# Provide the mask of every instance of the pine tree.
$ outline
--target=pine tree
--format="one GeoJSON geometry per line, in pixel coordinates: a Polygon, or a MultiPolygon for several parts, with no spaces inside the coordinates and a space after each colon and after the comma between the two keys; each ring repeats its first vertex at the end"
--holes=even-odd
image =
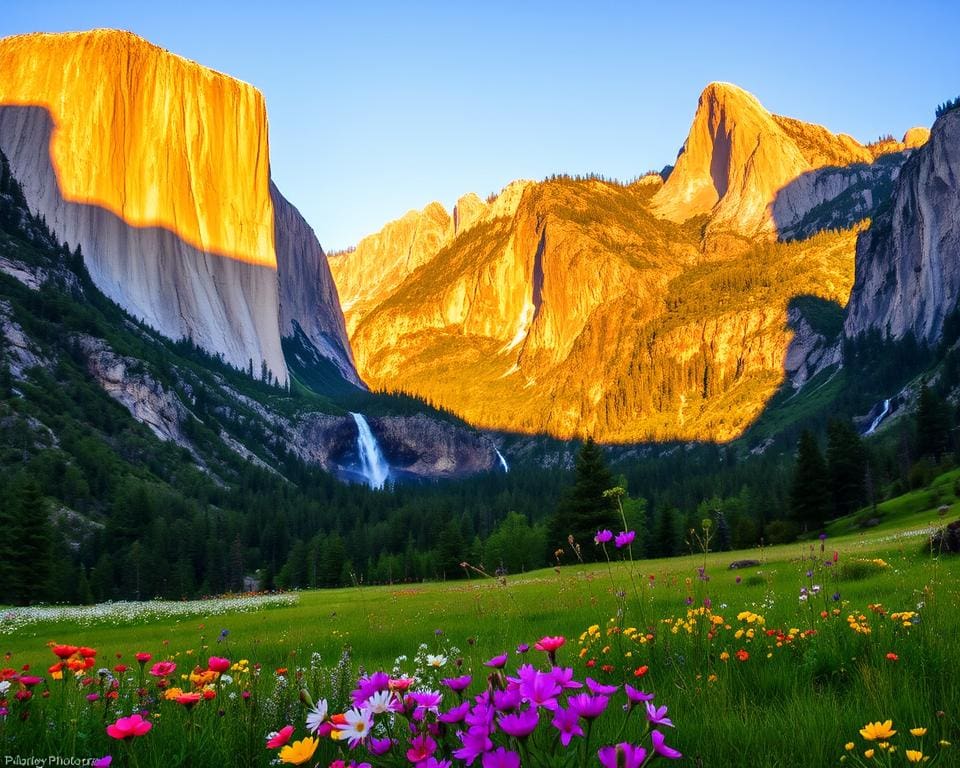
{"type": "Polygon", "coordinates": [[[916,416],[917,449],[920,456],[928,456],[938,462],[947,449],[949,441],[950,425],[950,415],[946,402],[924,384],[920,391],[916,416]]]}
{"type": "Polygon", "coordinates": [[[443,579],[454,579],[463,575],[463,570],[460,565],[463,561],[466,553],[466,546],[459,525],[456,521],[449,521],[441,530],[438,537],[436,551],[439,576],[443,579]]]}
{"type": "Polygon", "coordinates": [[[49,590],[52,561],[52,534],[47,503],[33,478],[24,477],[15,482],[11,488],[12,502],[10,506],[11,525],[4,530],[4,537],[14,542],[14,552],[9,568],[9,581],[5,587],[14,603],[24,605],[45,599],[49,590]]]}
{"type": "Polygon", "coordinates": [[[561,500],[551,522],[549,543],[551,547],[566,547],[569,535],[578,544],[584,561],[598,558],[597,548],[593,545],[593,539],[598,529],[616,528],[618,519],[614,498],[604,496],[604,492],[613,486],[613,478],[605,462],[602,451],[591,438],[584,443],[577,456],[574,483],[561,500]]]}
{"type": "Polygon", "coordinates": [[[798,445],[797,457],[790,492],[790,511],[793,518],[804,528],[819,528],[828,517],[832,506],[830,491],[830,481],[826,464],[820,450],[816,438],[810,430],[805,430],[801,435],[798,445]]]}
{"type": "Polygon", "coordinates": [[[849,514],[864,504],[866,499],[866,489],[865,482],[867,461],[864,447],[858,434],[850,422],[840,419],[831,421],[828,425],[827,463],[835,515],[842,516],[849,514]]]}

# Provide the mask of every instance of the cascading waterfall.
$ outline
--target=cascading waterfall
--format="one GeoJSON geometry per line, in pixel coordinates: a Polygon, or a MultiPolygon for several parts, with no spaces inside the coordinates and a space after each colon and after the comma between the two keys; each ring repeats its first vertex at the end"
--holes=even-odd
{"type": "Polygon", "coordinates": [[[358,428],[357,444],[360,463],[360,470],[367,484],[374,489],[382,489],[389,475],[390,469],[370,428],[368,423],[362,414],[350,412],[358,428]]]}
{"type": "Polygon", "coordinates": [[[505,472],[509,472],[509,467],[507,462],[505,458],[499,450],[496,447],[495,450],[497,456],[504,471],[505,472]]]}
{"type": "Polygon", "coordinates": [[[872,421],[869,427],[864,434],[869,435],[873,434],[883,420],[890,412],[890,400],[885,398],[883,408],[879,415],[872,421]]]}

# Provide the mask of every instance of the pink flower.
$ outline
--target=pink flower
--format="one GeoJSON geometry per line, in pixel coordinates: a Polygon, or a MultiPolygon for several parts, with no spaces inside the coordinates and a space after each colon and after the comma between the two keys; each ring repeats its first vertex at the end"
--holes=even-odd
{"type": "Polygon", "coordinates": [[[151,667],[149,674],[158,678],[165,677],[173,673],[176,669],[176,663],[169,661],[162,662],[158,662],[151,667]]]}
{"type": "Polygon", "coordinates": [[[613,538],[613,534],[610,530],[605,529],[599,530],[595,536],[595,543],[599,545],[604,544],[610,542],[613,538]]]}
{"type": "Polygon", "coordinates": [[[535,650],[553,653],[565,644],[565,637],[561,636],[545,636],[534,645],[535,650]]]}
{"type": "Polygon", "coordinates": [[[586,680],[586,684],[588,688],[592,693],[607,696],[613,695],[620,687],[616,685],[606,685],[598,682],[587,676],[586,680]]]}
{"type": "Polygon", "coordinates": [[[600,749],[598,755],[601,765],[605,768],[617,768],[621,766],[628,768],[640,768],[647,756],[646,750],[641,747],[636,747],[628,743],[621,743],[614,746],[607,746],[600,749]]]}
{"type": "Polygon", "coordinates": [[[465,690],[472,683],[472,678],[469,674],[455,678],[442,679],[442,683],[454,692],[459,693],[465,690]]]}
{"type": "Polygon", "coordinates": [[[533,708],[523,712],[502,716],[499,721],[499,726],[502,731],[508,735],[517,738],[526,738],[538,727],[539,719],[537,708],[533,708]]]}
{"type": "Polygon", "coordinates": [[[122,740],[130,739],[144,735],[150,731],[153,724],[146,720],[140,714],[135,714],[128,717],[120,718],[114,723],[108,726],[106,730],[107,734],[115,739],[122,740]]]}
{"type": "Polygon", "coordinates": [[[110,768],[112,761],[112,756],[108,755],[98,759],[95,759],[92,763],[92,768],[110,768]]]}
{"type": "Polygon", "coordinates": [[[582,736],[585,734],[579,724],[579,714],[572,709],[568,709],[558,708],[551,723],[560,733],[560,738],[561,742],[564,747],[568,746],[574,736],[582,736]]]}
{"type": "Polygon", "coordinates": [[[284,727],[277,732],[267,741],[266,746],[267,749],[278,749],[288,743],[295,730],[292,724],[284,727]]]}
{"type": "Polygon", "coordinates": [[[678,759],[682,757],[681,753],[665,744],[665,736],[658,730],[651,731],[651,738],[655,752],[664,757],[671,759],[678,759]]]}
{"type": "Polygon", "coordinates": [[[521,765],[520,756],[515,752],[499,747],[497,750],[483,754],[482,759],[482,768],[520,768],[521,765]]]}
{"type": "Polygon", "coordinates": [[[628,546],[635,540],[635,531],[622,532],[616,536],[615,544],[618,549],[628,546]]]}
{"type": "Polygon", "coordinates": [[[638,703],[651,701],[654,697],[654,694],[649,694],[641,690],[634,688],[627,683],[624,687],[631,706],[638,703]]]}
{"type": "Polygon", "coordinates": [[[436,750],[437,746],[436,742],[427,734],[421,734],[411,739],[410,744],[411,745],[406,754],[408,760],[412,763],[418,763],[427,759],[433,755],[436,750]]]}
{"type": "Polygon", "coordinates": [[[230,669],[231,663],[228,659],[214,656],[209,658],[208,663],[208,668],[212,671],[223,673],[230,669]]]}
{"type": "Polygon", "coordinates": [[[508,654],[502,654],[491,658],[485,662],[485,666],[493,668],[501,669],[506,665],[508,658],[508,654]]]}

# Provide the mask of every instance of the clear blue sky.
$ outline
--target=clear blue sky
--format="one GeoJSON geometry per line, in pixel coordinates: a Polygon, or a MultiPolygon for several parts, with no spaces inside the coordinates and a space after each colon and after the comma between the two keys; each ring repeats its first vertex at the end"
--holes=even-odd
{"type": "Polygon", "coordinates": [[[459,195],[472,190],[483,196],[515,178],[540,178],[555,172],[596,172],[623,179],[672,162],[684,139],[702,87],[713,79],[733,82],[751,91],[772,111],[823,124],[866,141],[888,132],[900,136],[909,126],[931,124],[936,103],[960,94],[960,4],[952,2],[701,3],[697,2],[469,3],[303,2],[98,2],[94,0],[5,0],[0,18],[0,34],[112,27],[129,29],[168,49],[256,85],[265,93],[270,120],[272,167],[277,186],[300,208],[327,249],[346,247],[407,210],[437,199],[449,208],[459,195]]]}

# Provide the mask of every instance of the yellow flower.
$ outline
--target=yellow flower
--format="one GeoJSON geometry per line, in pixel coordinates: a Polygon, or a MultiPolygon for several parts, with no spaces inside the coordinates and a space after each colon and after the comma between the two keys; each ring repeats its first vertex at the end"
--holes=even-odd
{"type": "Polygon", "coordinates": [[[311,760],[318,746],[318,739],[309,737],[302,740],[296,741],[292,744],[282,748],[279,755],[281,762],[296,765],[300,765],[311,760]]]}
{"type": "Polygon", "coordinates": [[[177,687],[173,687],[166,690],[164,694],[164,699],[169,700],[167,701],[175,700],[184,693],[183,692],[182,689],[177,687]]]}
{"type": "Polygon", "coordinates": [[[951,742],[944,740],[939,740],[938,745],[942,748],[946,748],[951,746],[951,742]]]}
{"type": "Polygon", "coordinates": [[[854,742],[849,742],[845,744],[844,749],[847,751],[852,751],[855,747],[855,746],[854,742]]]}
{"type": "Polygon", "coordinates": [[[927,732],[927,728],[923,727],[914,728],[910,729],[911,736],[919,737],[924,736],[927,732]]]}
{"type": "Polygon", "coordinates": [[[719,656],[720,660],[725,662],[729,660],[730,656],[730,655],[727,651],[723,651],[719,656]]]}
{"type": "Polygon", "coordinates": [[[922,761],[924,757],[923,753],[921,751],[913,750],[906,750],[906,754],[907,760],[911,763],[918,763],[922,761]]]}
{"type": "Polygon", "coordinates": [[[881,739],[887,739],[893,736],[896,732],[892,727],[892,720],[881,722],[869,723],[859,730],[864,739],[871,741],[881,739]]]}
{"type": "Polygon", "coordinates": [[[864,756],[868,759],[872,759],[874,755],[874,751],[873,749],[869,749],[864,752],[864,756]]]}

